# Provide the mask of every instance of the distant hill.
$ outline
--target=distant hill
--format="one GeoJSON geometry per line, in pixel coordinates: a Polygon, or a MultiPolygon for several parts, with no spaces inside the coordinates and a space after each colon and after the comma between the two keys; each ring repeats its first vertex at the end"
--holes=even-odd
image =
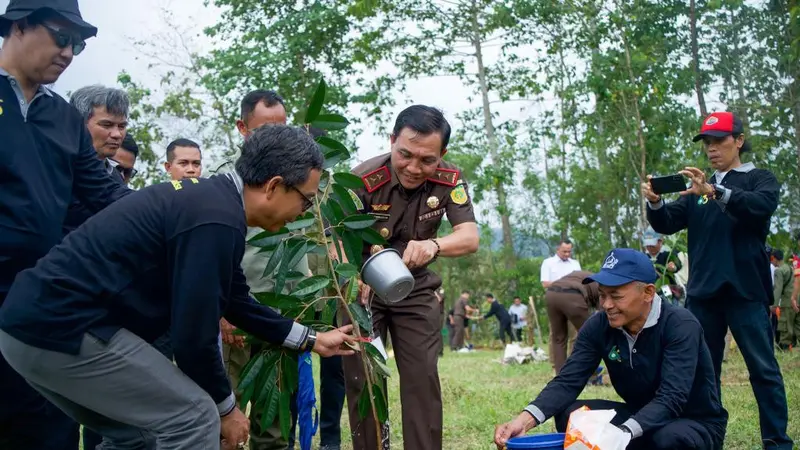
{"type": "MultiPolygon", "coordinates": [[[[541,238],[522,233],[515,232],[513,236],[515,254],[520,258],[524,258],[547,257],[551,255],[551,251],[547,241],[541,238]]],[[[492,243],[491,250],[500,250],[502,247],[502,229],[498,228],[492,228],[492,243]]]]}

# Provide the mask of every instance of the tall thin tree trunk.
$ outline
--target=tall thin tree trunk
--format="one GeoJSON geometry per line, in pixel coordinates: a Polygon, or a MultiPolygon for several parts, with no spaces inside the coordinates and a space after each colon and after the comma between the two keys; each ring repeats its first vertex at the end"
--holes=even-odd
{"type": "Polygon", "coordinates": [[[729,10],[732,41],[731,63],[734,72],[734,76],[738,97],[736,103],[735,112],[741,120],[746,133],[749,133],[750,128],[749,123],[749,117],[747,111],[743,77],[741,69],[741,63],[738,39],[739,33],[733,9],[729,10]]]}
{"type": "Polygon", "coordinates": [[[707,111],[702,83],[699,57],[698,32],[697,28],[698,18],[696,7],[696,0],[690,0],[690,22],[692,65],[694,76],[695,89],[698,101],[700,112],[702,117],[706,117],[708,113],[707,111]]]}
{"type": "MultiPolygon", "coordinates": [[[[494,164],[499,164],[498,144],[490,108],[489,91],[482,51],[482,42],[477,17],[477,8],[473,8],[472,21],[472,38],[478,70],[478,77],[483,107],[484,127],[489,143],[489,150],[494,164]]],[[[494,185],[498,200],[498,208],[501,219],[503,239],[503,243],[509,255],[506,259],[506,268],[513,268],[515,264],[515,256],[512,231],[510,221],[510,212],[507,203],[505,188],[502,180],[497,180],[494,185]]]]}
{"type": "MultiPolygon", "coordinates": [[[[647,173],[646,168],[646,156],[647,154],[641,115],[639,107],[638,96],[635,89],[636,83],[632,67],[629,43],[626,35],[626,31],[623,27],[621,30],[622,39],[625,51],[625,58],[629,81],[632,90],[631,94],[636,121],[636,127],[639,150],[639,160],[640,165],[638,173],[640,182],[645,182],[647,173]]],[[[640,210],[640,215],[639,222],[640,230],[644,230],[647,223],[646,214],[646,204],[644,196],[640,192],[639,196],[640,210]]]]}

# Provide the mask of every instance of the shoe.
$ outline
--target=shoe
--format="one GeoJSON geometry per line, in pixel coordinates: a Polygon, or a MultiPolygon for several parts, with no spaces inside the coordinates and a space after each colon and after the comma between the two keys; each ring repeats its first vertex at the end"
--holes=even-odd
{"type": "Polygon", "coordinates": [[[319,447],[319,450],[341,450],[341,449],[340,445],[324,445],[319,447]]]}

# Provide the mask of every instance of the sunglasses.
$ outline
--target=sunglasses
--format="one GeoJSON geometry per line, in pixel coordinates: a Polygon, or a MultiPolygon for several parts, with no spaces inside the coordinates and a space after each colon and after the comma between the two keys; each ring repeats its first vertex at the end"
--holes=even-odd
{"type": "Polygon", "coordinates": [[[115,163],[113,169],[121,174],[124,179],[130,179],[136,176],[138,172],[136,168],[126,168],[122,166],[115,160],[108,158],[115,163]]]}
{"type": "Polygon", "coordinates": [[[305,212],[309,210],[313,205],[313,200],[310,199],[298,189],[294,186],[288,186],[300,195],[303,200],[303,212],[305,212]]]}
{"type": "Polygon", "coordinates": [[[86,42],[78,35],[64,31],[51,25],[45,23],[41,24],[50,34],[58,48],[63,49],[70,45],[72,46],[72,51],[74,56],[78,55],[86,48],[86,42]]]}

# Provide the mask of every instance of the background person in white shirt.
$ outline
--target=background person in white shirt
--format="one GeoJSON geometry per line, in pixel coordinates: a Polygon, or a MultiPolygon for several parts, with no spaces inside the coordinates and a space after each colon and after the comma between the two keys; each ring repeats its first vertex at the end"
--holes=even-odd
{"type": "Polygon", "coordinates": [[[519,296],[513,298],[513,303],[509,308],[509,314],[511,315],[512,331],[517,342],[522,342],[522,331],[527,325],[527,320],[528,308],[524,303],[523,305],[519,296]]]}
{"type": "MultiPolygon", "coordinates": [[[[571,258],[573,247],[572,242],[568,239],[563,239],[558,244],[555,255],[544,260],[541,267],[540,278],[543,287],[547,290],[551,284],[573,272],[582,270],[579,262],[571,258]]],[[[573,346],[577,335],[577,331],[571,323],[568,323],[568,342],[570,351],[573,346]]],[[[554,338],[551,326],[550,328],[548,339],[551,344],[554,338]]],[[[551,351],[550,359],[552,364],[556,364],[551,351]]]]}
{"type": "Polygon", "coordinates": [[[555,255],[544,260],[541,267],[540,280],[545,290],[554,282],[566,275],[574,271],[578,271],[582,270],[579,262],[571,258],[573,247],[571,241],[567,239],[563,239],[558,245],[555,255]]]}

